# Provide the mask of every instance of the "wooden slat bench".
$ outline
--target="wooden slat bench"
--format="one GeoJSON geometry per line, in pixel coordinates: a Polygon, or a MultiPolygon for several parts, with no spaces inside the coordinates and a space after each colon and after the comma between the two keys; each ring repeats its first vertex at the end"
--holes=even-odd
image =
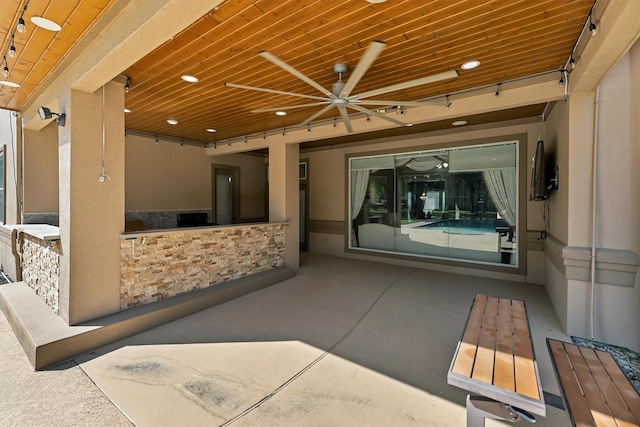
{"type": "Polygon", "coordinates": [[[484,418],[505,419],[511,421],[522,419],[535,420],[531,414],[546,416],[546,409],[524,301],[481,295],[476,295],[461,339],[458,343],[447,377],[448,383],[482,396],[467,396],[467,425],[484,425],[484,418]]]}
{"type": "Polygon", "coordinates": [[[610,353],[547,338],[547,344],[556,376],[562,392],[565,407],[574,426],[607,426],[628,427],[640,425],[640,397],[613,358],[610,353]]]}

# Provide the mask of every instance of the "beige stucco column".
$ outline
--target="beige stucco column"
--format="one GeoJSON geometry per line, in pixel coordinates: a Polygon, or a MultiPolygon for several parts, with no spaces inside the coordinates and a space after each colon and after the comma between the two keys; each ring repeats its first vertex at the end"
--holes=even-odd
{"type": "Polygon", "coordinates": [[[638,139],[633,137],[637,127],[634,113],[640,104],[638,96],[637,68],[640,63],[635,55],[640,51],[640,44],[636,44],[599,82],[598,96],[595,91],[572,93],[567,103],[556,106],[556,134],[550,136],[557,139],[560,174],[560,198],[552,193],[550,201],[552,207],[551,220],[552,234],[558,241],[546,252],[556,265],[545,272],[549,294],[568,334],[591,338],[634,349],[640,348],[640,324],[637,313],[640,293],[638,230],[638,207],[637,194],[638,184],[634,153],[638,148],[638,139]],[[597,136],[595,182],[593,166],[595,140],[597,136]],[[595,249],[593,276],[591,267],[593,245],[595,249]],[[593,330],[591,306],[593,286],[593,330]]]}
{"type": "Polygon", "coordinates": [[[288,222],[289,224],[286,228],[286,245],[285,262],[288,267],[298,269],[299,265],[299,177],[298,173],[299,157],[299,144],[287,144],[283,143],[270,144],[269,149],[269,222],[288,222]]]}
{"type": "Polygon", "coordinates": [[[66,113],[66,127],[59,127],[59,197],[60,235],[62,254],[60,260],[60,314],[70,325],[119,311],[120,239],[124,226],[124,82],[111,81],[93,94],[71,89],[60,100],[60,110],[66,113]],[[103,161],[106,176],[101,180],[103,161]]]}

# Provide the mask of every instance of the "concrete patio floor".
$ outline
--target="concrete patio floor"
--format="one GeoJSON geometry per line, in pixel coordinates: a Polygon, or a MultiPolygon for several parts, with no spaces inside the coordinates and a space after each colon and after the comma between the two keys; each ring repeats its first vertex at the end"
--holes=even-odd
{"type": "MultiPolygon", "coordinates": [[[[559,392],[545,345],[546,336],[566,340],[544,288],[540,286],[309,254],[302,254],[299,274],[291,279],[80,356],[70,361],[41,372],[33,372],[3,317],[0,323],[0,425],[121,425],[160,426],[232,425],[237,426],[465,426],[465,391],[446,384],[446,374],[475,294],[480,293],[522,299],[526,301],[544,391],[558,396],[559,392]]],[[[547,405],[547,418],[536,417],[540,426],[571,425],[565,412],[547,405]]],[[[510,424],[487,420],[487,426],[510,424]]]]}

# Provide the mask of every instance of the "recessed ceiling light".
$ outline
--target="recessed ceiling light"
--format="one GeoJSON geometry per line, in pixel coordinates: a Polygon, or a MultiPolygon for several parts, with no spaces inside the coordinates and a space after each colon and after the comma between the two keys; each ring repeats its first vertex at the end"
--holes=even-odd
{"type": "Polygon", "coordinates": [[[462,126],[467,124],[467,121],[463,120],[458,120],[460,121],[456,121],[451,124],[454,126],[462,126]]]}
{"type": "Polygon", "coordinates": [[[55,22],[45,18],[36,16],[32,16],[34,17],[31,17],[31,21],[37,26],[44,29],[51,31],[56,31],[56,32],[61,30],[61,26],[55,22]]]}
{"type": "Polygon", "coordinates": [[[207,131],[207,132],[214,133],[216,132],[216,130],[212,128],[208,128],[207,131]]]}
{"type": "Polygon", "coordinates": [[[20,84],[8,81],[4,80],[6,81],[0,81],[0,84],[3,85],[10,87],[12,87],[16,88],[20,87],[20,84]]]}
{"type": "Polygon", "coordinates": [[[462,64],[461,68],[464,70],[470,70],[475,68],[479,66],[480,65],[480,61],[476,60],[470,60],[472,61],[468,61],[462,64]]]}
{"type": "Polygon", "coordinates": [[[279,116],[283,116],[287,115],[287,113],[283,111],[277,111],[275,114],[279,116]]]}
{"type": "Polygon", "coordinates": [[[178,124],[178,121],[174,119],[168,119],[167,122],[169,124],[174,125],[178,124]]]}
{"type": "Polygon", "coordinates": [[[130,109],[126,108],[124,110],[125,113],[129,113],[132,111],[130,109]]]}
{"type": "Polygon", "coordinates": [[[194,83],[196,83],[200,80],[196,77],[191,75],[183,75],[182,74],[181,79],[187,82],[194,83]]]}

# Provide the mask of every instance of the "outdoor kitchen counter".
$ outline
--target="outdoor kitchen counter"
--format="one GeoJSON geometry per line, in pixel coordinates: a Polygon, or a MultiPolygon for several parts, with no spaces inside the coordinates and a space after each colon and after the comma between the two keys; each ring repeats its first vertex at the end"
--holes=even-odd
{"type": "Polygon", "coordinates": [[[153,229],[127,232],[121,233],[121,240],[135,240],[139,238],[170,234],[189,233],[202,233],[211,230],[242,229],[256,227],[289,225],[289,222],[262,222],[260,223],[250,223],[222,225],[216,225],[192,227],[181,227],[166,229],[153,229]]]}
{"type": "Polygon", "coordinates": [[[284,266],[286,239],[285,229],[288,223],[257,223],[219,226],[189,227],[160,230],[138,231],[121,234],[120,245],[120,282],[121,310],[162,300],[200,289],[207,288],[244,277],[279,268],[284,266]]]}
{"type": "Polygon", "coordinates": [[[4,225],[4,228],[8,229],[15,230],[19,233],[23,233],[44,241],[50,242],[54,241],[58,241],[60,237],[59,227],[46,224],[19,224],[15,225],[4,225]]]}

